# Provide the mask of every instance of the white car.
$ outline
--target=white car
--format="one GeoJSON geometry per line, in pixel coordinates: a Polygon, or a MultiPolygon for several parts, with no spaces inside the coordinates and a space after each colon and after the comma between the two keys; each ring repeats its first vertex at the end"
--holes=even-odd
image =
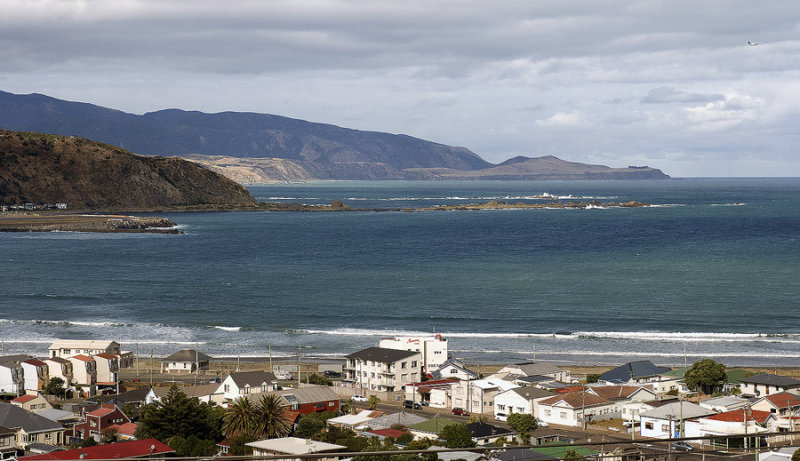
{"type": "Polygon", "coordinates": [[[538,428],[539,427],[549,427],[549,424],[546,422],[542,420],[537,418],[536,420],[538,428]]]}
{"type": "Polygon", "coordinates": [[[361,395],[354,395],[351,397],[351,401],[354,402],[363,402],[365,403],[369,401],[369,399],[368,398],[361,395]]]}

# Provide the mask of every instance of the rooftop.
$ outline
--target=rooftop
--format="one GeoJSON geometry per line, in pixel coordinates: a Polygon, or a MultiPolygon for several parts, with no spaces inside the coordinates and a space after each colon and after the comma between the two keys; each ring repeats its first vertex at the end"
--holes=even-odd
{"type": "Polygon", "coordinates": [[[149,439],[135,440],[62,451],[58,451],[45,454],[20,457],[19,461],[52,460],[105,459],[128,458],[144,457],[155,455],[161,455],[175,452],[175,450],[154,438],[149,439]]]}
{"type": "Polygon", "coordinates": [[[391,363],[420,354],[419,352],[398,350],[376,347],[371,347],[348,355],[345,358],[352,359],[356,359],[365,360],[383,363],[391,363]]]}
{"type": "Polygon", "coordinates": [[[300,454],[339,451],[346,450],[345,446],[312,440],[293,437],[283,437],[285,438],[267,439],[248,443],[245,445],[255,448],[266,451],[289,454],[300,454]]]}

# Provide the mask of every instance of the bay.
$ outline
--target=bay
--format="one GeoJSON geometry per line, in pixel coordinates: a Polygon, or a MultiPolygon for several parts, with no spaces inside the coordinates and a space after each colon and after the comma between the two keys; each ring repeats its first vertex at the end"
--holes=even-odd
{"type": "Polygon", "coordinates": [[[265,356],[269,347],[276,356],[291,356],[301,347],[305,357],[336,357],[376,344],[383,335],[442,333],[454,355],[470,360],[498,362],[534,358],[556,362],[612,363],[645,358],[664,364],[680,364],[708,356],[732,365],[796,365],[800,355],[798,249],[800,179],[688,179],[666,181],[424,182],[323,182],[248,186],[258,200],[327,204],[338,199],[355,208],[404,208],[501,200],[510,203],[547,202],[534,197],[548,193],[554,200],[643,201],[652,207],[575,210],[559,209],[514,209],[471,211],[287,213],[242,212],[166,214],[186,232],[180,235],[50,233],[0,234],[0,335],[4,351],[44,353],[52,339],[115,339],[126,348],[163,356],[185,347],[197,347],[213,356],[265,356]]]}

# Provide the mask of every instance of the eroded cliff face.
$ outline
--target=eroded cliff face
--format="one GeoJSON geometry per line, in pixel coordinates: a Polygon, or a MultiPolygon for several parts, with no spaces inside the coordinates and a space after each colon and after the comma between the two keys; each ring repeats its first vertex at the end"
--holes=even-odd
{"type": "Polygon", "coordinates": [[[151,157],[137,156],[120,148],[81,138],[0,130],[0,203],[10,204],[31,202],[36,204],[66,202],[71,209],[120,209],[129,210],[162,209],[189,207],[239,207],[256,206],[256,201],[244,187],[233,181],[198,165],[179,158],[151,157]]]}
{"type": "Polygon", "coordinates": [[[295,162],[290,160],[273,158],[241,158],[225,156],[214,156],[194,155],[192,156],[184,156],[185,159],[199,164],[232,180],[242,184],[270,183],[292,181],[306,181],[315,179],[307,170],[295,162]]]}

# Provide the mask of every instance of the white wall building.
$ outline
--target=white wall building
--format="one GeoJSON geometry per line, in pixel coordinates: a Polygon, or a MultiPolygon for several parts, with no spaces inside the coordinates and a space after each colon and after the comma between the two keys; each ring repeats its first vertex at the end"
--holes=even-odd
{"type": "Polygon", "coordinates": [[[495,406],[495,397],[500,393],[520,386],[518,386],[510,382],[497,379],[481,379],[483,380],[465,381],[460,381],[452,384],[451,391],[451,402],[452,408],[461,408],[473,413],[477,413],[494,414],[495,406]]]}
{"type": "MultiPolygon", "coordinates": [[[[715,413],[715,411],[698,405],[691,402],[681,401],[679,402],[674,402],[640,413],[639,417],[640,425],[640,434],[645,437],[650,437],[664,439],[679,437],[680,431],[680,422],[711,415],[715,413]]],[[[684,435],[688,436],[685,431],[684,435]]]]}
{"type": "Polygon", "coordinates": [[[121,355],[120,346],[116,341],[86,340],[57,340],[48,347],[49,353],[49,357],[69,358],[78,355],[95,355],[101,353],[107,353],[121,355]]]}
{"type": "Polygon", "coordinates": [[[264,393],[270,392],[276,390],[278,381],[276,377],[273,373],[261,371],[253,371],[249,372],[236,372],[232,373],[221,382],[214,394],[223,394],[226,400],[232,401],[240,397],[246,397],[251,394],[264,393]]]}
{"type": "Polygon", "coordinates": [[[389,392],[399,392],[408,384],[416,383],[421,380],[422,361],[421,352],[376,347],[372,347],[345,356],[347,360],[345,369],[348,379],[352,380],[355,387],[370,391],[389,392]]]}
{"type": "Polygon", "coordinates": [[[494,400],[495,404],[494,416],[503,415],[508,415],[514,413],[521,413],[525,414],[536,415],[535,406],[537,401],[545,400],[554,396],[552,392],[542,389],[530,386],[514,388],[496,395],[494,400]]]}
{"type": "Polygon", "coordinates": [[[381,348],[420,352],[423,372],[429,373],[438,368],[448,360],[448,345],[447,340],[440,335],[435,335],[431,337],[403,337],[385,338],[380,340],[379,347],[381,348]]]}

